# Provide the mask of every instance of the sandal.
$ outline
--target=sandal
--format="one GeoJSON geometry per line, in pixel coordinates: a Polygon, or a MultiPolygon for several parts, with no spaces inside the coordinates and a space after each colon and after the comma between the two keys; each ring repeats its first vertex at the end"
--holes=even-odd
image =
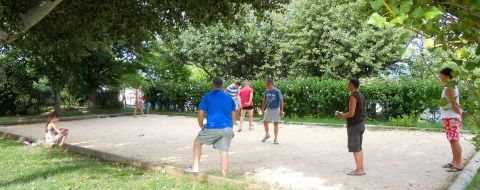
{"type": "Polygon", "coordinates": [[[458,172],[463,171],[463,168],[459,168],[453,167],[445,171],[450,172],[458,172]]]}
{"type": "Polygon", "coordinates": [[[200,173],[197,171],[193,171],[191,167],[187,168],[184,170],[186,173],[192,174],[196,174],[200,173]]]}
{"type": "Polygon", "coordinates": [[[367,174],[365,172],[361,173],[359,173],[356,171],[352,171],[346,175],[355,176],[362,176],[367,174]]]}
{"type": "Polygon", "coordinates": [[[239,132],[243,131],[242,130],[241,127],[238,131],[239,132]]]}
{"type": "Polygon", "coordinates": [[[441,167],[444,168],[448,169],[453,167],[454,166],[450,163],[446,164],[441,167]]]}

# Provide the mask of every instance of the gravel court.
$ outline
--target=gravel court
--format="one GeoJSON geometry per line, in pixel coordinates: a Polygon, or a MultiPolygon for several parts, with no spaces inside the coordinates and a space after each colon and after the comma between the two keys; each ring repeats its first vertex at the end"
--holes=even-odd
{"type": "MultiPolygon", "coordinates": [[[[240,133],[236,132],[230,151],[231,172],[288,189],[369,189],[396,189],[400,190],[441,189],[447,186],[457,174],[445,172],[441,166],[451,160],[450,147],[443,133],[433,132],[393,130],[389,131],[367,130],[364,136],[364,148],[366,176],[356,177],[345,175],[354,168],[353,155],[347,152],[347,137],[345,128],[318,127],[299,125],[281,125],[279,139],[280,145],[273,145],[273,137],[264,143],[259,142],[264,134],[262,125],[258,122],[253,131],[244,130],[240,133]]],[[[70,134],[67,143],[147,161],[153,161],[180,167],[188,167],[191,161],[193,141],[199,130],[196,118],[180,116],[148,115],[147,117],[135,118],[129,116],[70,121],[60,121],[59,128],[69,128],[70,134]]],[[[219,153],[210,147],[205,145],[200,167],[203,172],[219,171],[219,153]]],[[[3,131],[42,138],[44,124],[30,124],[0,128],[3,131]]],[[[474,146],[465,139],[472,139],[472,135],[464,134],[461,141],[464,157],[470,157],[474,152],[474,146]]],[[[273,134],[273,125],[270,132],[273,134]]]]}

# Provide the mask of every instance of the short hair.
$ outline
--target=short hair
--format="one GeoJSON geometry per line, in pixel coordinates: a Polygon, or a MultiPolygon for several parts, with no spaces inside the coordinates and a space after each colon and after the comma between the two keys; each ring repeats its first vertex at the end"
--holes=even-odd
{"type": "Polygon", "coordinates": [[[453,71],[454,70],[448,67],[444,68],[440,71],[440,74],[447,76],[451,79],[453,78],[452,73],[453,71]]]}
{"type": "Polygon", "coordinates": [[[249,85],[250,87],[250,81],[248,80],[244,80],[243,83],[244,87],[245,85],[249,85]]]}
{"type": "Polygon", "coordinates": [[[236,84],[240,86],[241,84],[240,80],[236,79],[234,80],[234,84],[236,84]]]}
{"type": "Polygon", "coordinates": [[[223,87],[224,83],[224,82],[223,78],[222,78],[218,76],[216,78],[215,76],[212,80],[212,84],[213,82],[214,87],[219,88],[223,87]]]}
{"type": "Polygon", "coordinates": [[[349,83],[351,84],[356,88],[358,88],[360,84],[360,81],[359,80],[355,78],[351,78],[350,80],[349,78],[349,83]]]}
{"type": "Polygon", "coordinates": [[[266,82],[268,84],[274,84],[274,81],[271,79],[267,79],[266,82]]]}

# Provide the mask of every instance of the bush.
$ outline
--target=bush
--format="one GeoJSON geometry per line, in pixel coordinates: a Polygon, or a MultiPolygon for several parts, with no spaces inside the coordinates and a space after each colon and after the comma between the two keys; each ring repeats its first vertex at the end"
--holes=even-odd
{"type": "MultiPolygon", "coordinates": [[[[360,90],[365,94],[367,111],[367,115],[371,118],[380,119],[400,118],[404,115],[416,117],[427,109],[432,110],[436,110],[436,106],[435,102],[440,98],[441,86],[437,81],[406,78],[392,80],[382,79],[372,79],[362,80],[360,90]],[[377,114],[377,104],[382,107],[382,111],[377,114]]],[[[300,78],[275,81],[275,86],[282,91],[286,105],[285,111],[288,116],[307,117],[333,117],[334,112],[338,110],[345,111],[347,107],[348,99],[349,95],[346,88],[347,81],[342,81],[330,79],[325,80],[316,78],[300,78]]],[[[209,91],[211,85],[207,82],[191,81],[183,83],[167,83],[157,82],[154,86],[148,90],[151,95],[148,101],[159,102],[162,110],[172,110],[176,111],[185,110],[194,110],[192,108],[197,106],[203,95],[209,91]]],[[[252,81],[252,86],[255,90],[254,101],[257,108],[261,106],[263,94],[265,90],[264,81],[252,81]]]]}

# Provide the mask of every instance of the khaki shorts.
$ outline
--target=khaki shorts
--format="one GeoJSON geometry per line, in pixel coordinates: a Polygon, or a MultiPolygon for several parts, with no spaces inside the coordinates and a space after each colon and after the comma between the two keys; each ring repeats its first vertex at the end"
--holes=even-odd
{"type": "Polygon", "coordinates": [[[225,128],[221,129],[205,129],[201,131],[200,131],[195,140],[195,141],[199,141],[207,145],[212,145],[213,143],[213,148],[217,149],[221,151],[228,151],[232,140],[234,136],[234,133],[232,128],[225,128]]]}
{"type": "Polygon", "coordinates": [[[281,118],[280,117],[280,108],[276,108],[272,109],[271,108],[267,108],[264,113],[264,122],[279,122],[281,118]]]}

